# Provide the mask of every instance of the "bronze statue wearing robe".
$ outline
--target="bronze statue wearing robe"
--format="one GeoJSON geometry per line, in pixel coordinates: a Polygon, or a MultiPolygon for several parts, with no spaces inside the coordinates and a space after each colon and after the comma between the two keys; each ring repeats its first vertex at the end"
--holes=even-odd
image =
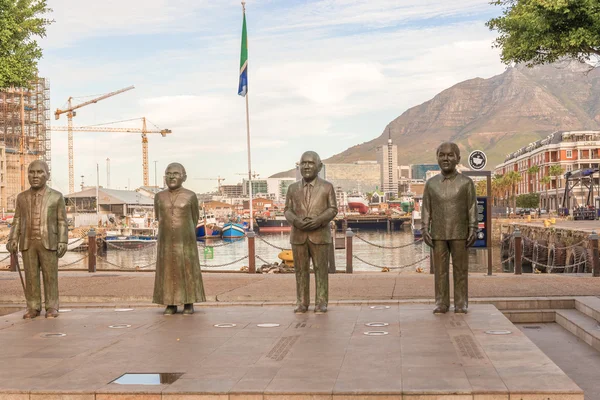
{"type": "MultiPolygon", "coordinates": [[[[170,172],[172,164],[167,168],[167,184],[169,188],[158,193],[155,197],[154,206],[156,218],[159,222],[156,270],[153,303],[164,304],[176,308],[180,303],[192,308],[191,313],[184,310],[184,314],[193,313],[193,303],[206,301],[205,297],[199,259],[195,230],[199,215],[198,201],[195,193],[183,187],[169,184],[169,174],[178,172],[170,172]]],[[[185,170],[181,166],[182,176],[185,176],[185,170]]]]}

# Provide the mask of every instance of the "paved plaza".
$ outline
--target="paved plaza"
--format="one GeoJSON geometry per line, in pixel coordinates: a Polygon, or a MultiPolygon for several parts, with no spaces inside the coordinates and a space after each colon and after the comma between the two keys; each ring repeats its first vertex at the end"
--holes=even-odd
{"type": "Polygon", "coordinates": [[[332,306],[326,315],[317,315],[312,312],[296,316],[288,306],[198,307],[194,316],[163,316],[158,308],[138,308],[128,311],[105,308],[71,309],[55,320],[40,318],[25,322],[19,313],[5,316],[0,321],[0,342],[4,345],[0,357],[0,398],[13,400],[50,398],[75,400],[144,399],[311,399],[498,400],[521,399],[579,400],[584,397],[580,388],[498,310],[493,305],[474,304],[467,315],[433,315],[430,305],[411,304],[365,305],[332,306]],[[124,385],[111,382],[127,373],[181,373],[174,383],[153,385],[124,385]]]}

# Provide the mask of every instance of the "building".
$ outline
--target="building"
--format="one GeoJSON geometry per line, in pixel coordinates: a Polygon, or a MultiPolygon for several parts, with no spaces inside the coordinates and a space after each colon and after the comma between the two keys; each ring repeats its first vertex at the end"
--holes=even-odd
{"type": "Polygon", "coordinates": [[[267,178],[267,193],[273,195],[274,200],[279,201],[285,201],[286,196],[288,188],[291,184],[295,182],[295,178],[267,178]]]}
{"type": "MultiPolygon", "coordinates": [[[[426,172],[425,181],[437,175],[441,174],[441,170],[439,169],[437,170],[429,170],[426,172]]],[[[470,171],[470,169],[465,166],[461,164],[458,164],[456,168],[457,171],[461,172],[466,171],[470,171]]]]}
{"type": "Polygon", "coordinates": [[[154,199],[134,191],[98,188],[99,206],[98,211],[96,207],[97,196],[96,187],[91,187],[78,192],[70,194],[64,196],[66,205],[67,214],[71,219],[75,221],[74,226],[97,225],[98,222],[96,213],[98,214],[103,224],[110,222],[115,223],[122,219],[136,215],[146,215],[149,219],[153,217],[154,213],[154,199]]]}
{"type": "MultiPolygon", "coordinates": [[[[563,204],[565,182],[564,173],[589,168],[598,168],[600,161],[600,131],[570,131],[566,132],[555,132],[514,152],[507,155],[504,162],[495,167],[495,174],[503,175],[511,171],[517,171],[521,177],[521,181],[516,188],[516,194],[539,193],[541,201],[541,208],[549,210],[555,210],[563,204]],[[551,176],[549,170],[552,165],[560,165],[564,172],[558,177],[551,176]],[[535,165],[540,166],[540,172],[533,174],[528,173],[529,168],[535,165]],[[544,176],[550,176],[551,181],[548,187],[540,182],[544,176]]],[[[573,206],[586,204],[588,189],[579,183],[574,186],[570,196],[569,203],[573,206]]],[[[598,174],[593,174],[593,185],[598,188],[599,181],[598,174]]]]}
{"type": "Polygon", "coordinates": [[[208,201],[200,204],[200,208],[205,210],[204,211],[208,214],[212,213],[217,219],[221,219],[226,218],[231,215],[232,215],[235,210],[235,206],[223,202],[217,201],[208,201]]]}
{"type": "MultiPolygon", "coordinates": [[[[254,179],[250,182],[252,182],[252,197],[258,194],[269,194],[267,179],[254,179]]],[[[242,184],[243,188],[243,196],[248,198],[250,194],[249,191],[249,180],[244,179],[242,184]]]]}
{"type": "Polygon", "coordinates": [[[154,186],[142,186],[134,191],[142,194],[147,197],[154,198],[157,193],[163,190],[163,188],[161,188],[154,186]]]}
{"type": "Polygon", "coordinates": [[[230,198],[243,197],[244,195],[244,189],[241,183],[237,183],[239,184],[231,185],[221,185],[220,188],[221,193],[225,196],[230,198]]]}
{"type": "Polygon", "coordinates": [[[379,164],[375,161],[358,161],[353,163],[338,163],[340,164],[329,163],[325,165],[326,175],[323,177],[330,182],[336,187],[338,187],[347,192],[357,191],[363,193],[374,191],[380,185],[381,179],[381,170],[379,164]]]}
{"type": "Polygon", "coordinates": [[[0,91],[0,143],[5,146],[4,155],[4,189],[0,199],[0,207],[9,210],[14,210],[17,194],[28,188],[26,175],[28,165],[33,161],[39,159],[45,161],[51,169],[50,103],[49,83],[43,78],[38,78],[31,83],[31,88],[27,89],[17,88],[0,91]],[[21,156],[23,160],[23,176],[21,166],[21,156]],[[24,146],[21,152],[21,140],[24,146]]]}
{"type": "Polygon", "coordinates": [[[377,151],[378,153],[378,160],[380,165],[381,177],[381,189],[385,194],[388,199],[393,199],[398,197],[398,155],[397,146],[392,144],[392,139],[389,137],[387,145],[379,147],[377,151]]]}
{"type": "Polygon", "coordinates": [[[339,186],[335,188],[336,201],[339,213],[344,213],[347,211],[348,205],[347,199],[348,195],[346,191],[343,190],[343,188],[339,186]]]}
{"type": "Polygon", "coordinates": [[[411,170],[411,179],[416,180],[426,180],[427,171],[440,171],[440,168],[438,164],[414,164],[410,166],[411,170]]]}
{"type": "MultiPolygon", "coordinates": [[[[252,202],[253,208],[253,213],[258,214],[274,209],[274,205],[273,200],[259,197],[257,198],[253,198],[252,202]]],[[[244,210],[249,210],[249,200],[244,200],[243,205],[244,210]]]]}
{"type": "Polygon", "coordinates": [[[399,165],[398,168],[398,175],[400,180],[408,180],[412,179],[411,176],[411,166],[409,165],[399,165]]]}

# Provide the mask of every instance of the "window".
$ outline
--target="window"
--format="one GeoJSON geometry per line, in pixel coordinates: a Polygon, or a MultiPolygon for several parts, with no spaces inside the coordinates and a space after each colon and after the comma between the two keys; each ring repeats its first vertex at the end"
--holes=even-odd
{"type": "Polygon", "coordinates": [[[566,158],[572,158],[572,150],[567,150],[566,153],[566,158]]]}

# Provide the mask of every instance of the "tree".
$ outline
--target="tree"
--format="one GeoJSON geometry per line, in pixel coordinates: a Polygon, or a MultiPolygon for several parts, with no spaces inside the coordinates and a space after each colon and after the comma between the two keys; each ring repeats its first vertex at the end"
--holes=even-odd
{"type": "Polygon", "coordinates": [[[559,209],[559,182],[559,178],[564,172],[563,168],[560,165],[556,164],[549,167],[549,174],[550,175],[556,178],[556,182],[555,186],[556,192],[556,211],[558,215],[559,209]]]}
{"type": "Polygon", "coordinates": [[[513,212],[516,212],[516,187],[519,182],[521,182],[522,178],[520,174],[518,172],[514,171],[509,171],[505,176],[505,180],[506,178],[507,185],[510,185],[511,189],[512,204],[513,212]]]}
{"type": "Polygon", "coordinates": [[[592,58],[600,56],[600,5],[598,0],[494,0],[490,4],[504,7],[502,16],[490,19],[486,24],[490,30],[497,30],[499,35],[495,42],[495,47],[501,48],[501,59],[505,64],[518,63],[525,63],[529,66],[550,63],[566,58],[574,59],[583,62],[588,61],[592,58]]]}
{"type": "Polygon", "coordinates": [[[548,189],[549,185],[551,182],[551,177],[547,175],[545,175],[540,181],[540,183],[544,185],[545,192],[546,206],[548,209],[547,211],[549,211],[549,206],[548,193],[548,189]]]}
{"type": "Polygon", "coordinates": [[[476,192],[477,196],[486,196],[487,194],[487,179],[483,180],[478,180],[476,183],[476,192]]]}
{"type": "Polygon", "coordinates": [[[516,204],[518,207],[525,208],[535,209],[539,208],[539,194],[535,193],[527,193],[529,194],[524,194],[517,196],[516,200],[516,204]]]}
{"type": "Polygon", "coordinates": [[[28,87],[30,83],[37,76],[37,62],[42,56],[42,50],[36,42],[35,37],[42,38],[46,36],[46,26],[54,22],[41,17],[52,10],[46,7],[46,0],[0,0],[0,89],[12,87],[28,87]]]}

